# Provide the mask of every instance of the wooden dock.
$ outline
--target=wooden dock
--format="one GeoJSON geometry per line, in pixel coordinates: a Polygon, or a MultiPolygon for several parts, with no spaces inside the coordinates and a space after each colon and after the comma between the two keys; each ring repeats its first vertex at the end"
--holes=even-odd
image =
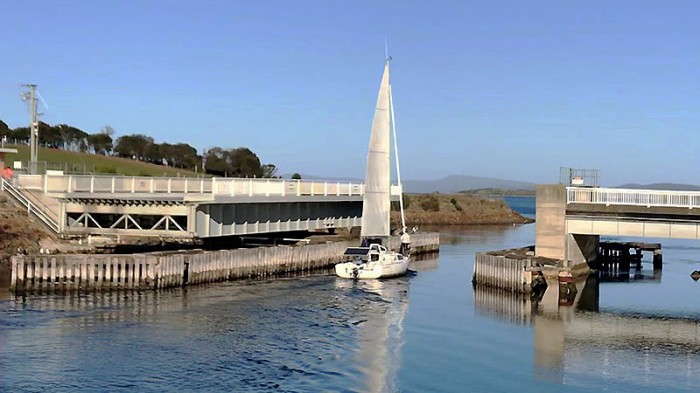
{"type": "MultiPolygon", "coordinates": [[[[126,255],[102,254],[78,254],[14,256],[12,260],[11,290],[15,292],[53,292],[161,289],[239,279],[280,275],[289,273],[329,268],[340,262],[345,261],[344,252],[348,246],[356,246],[358,242],[330,242],[324,244],[249,248],[232,250],[147,253],[126,255]]],[[[413,255],[435,252],[439,251],[439,233],[419,233],[411,236],[413,255]]],[[[392,238],[390,244],[391,248],[398,248],[399,238],[392,238]]]]}
{"type": "Polygon", "coordinates": [[[652,261],[654,270],[658,270],[662,269],[662,249],[661,244],[655,243],[631,242],[600,242],[599,246],[598,257],[594,264],[595,268],[603,272],[629,272],[633,265],[637,271],[642,269],[642,260],[643,252],[649,252],[653,254],[652,261]]]}

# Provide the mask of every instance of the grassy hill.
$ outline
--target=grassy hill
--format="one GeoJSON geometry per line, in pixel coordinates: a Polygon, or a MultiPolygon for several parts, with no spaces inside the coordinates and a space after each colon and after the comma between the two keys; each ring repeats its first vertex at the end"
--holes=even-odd
{"type": "MultiPolygon", "coordinates": [[[[38,161],[47,163],[49,169],[57,169],[62,170],[66,168],[99,174],[111,174],[133,176],[197,176],[195,172],[182,169],[163,166],[117,157],[98,155],[54,149],[40,148],[38,161]]],[[[29,146],[24,145],[8,145],[7,147],[18,149],[18,154],[7,154],[5,160],[10,167],[14,161],[28,162],[30,158],[29,146]]]]}
{"type": "MultiPolygon", "coordinates": [[[[404,196],[406,220],[409,227],[415,225],[488,225],[505,224],[509,225],[529,223],[534,221],[515,212],[502,200],[496,200],[458,193],[454,194],[445,194],[433,193],[431,194],[408,194],[404,196]]],[[[392,201],[392,222],[396,228],[400,220],[397,203],[392,201]]]]}

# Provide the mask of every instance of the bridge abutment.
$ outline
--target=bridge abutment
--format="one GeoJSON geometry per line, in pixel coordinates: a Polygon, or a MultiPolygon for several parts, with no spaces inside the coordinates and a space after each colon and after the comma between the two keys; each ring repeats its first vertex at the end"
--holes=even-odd
{"type": "Polygon", "coordinates": [[[567,196],[565,186],[560,184],[552,184],[548,185],[537,185],[536,192],[536,208],[537,214],[536,225],[535,256],[563,260],[565,265],[572,268],[592,262],[597,258],[600,237],[596,235],[569,234],[566,221],[567,196]]]}
{"type": "Polygon", "coordinates": [[[557,184],[553,185],[536,185],[536,208],[537,216],[536,220],[535,251],[535,256],[556,259],[566,259],[566,246],[567,242],[566,231],[566,188],[562,185],[557,184]]]}

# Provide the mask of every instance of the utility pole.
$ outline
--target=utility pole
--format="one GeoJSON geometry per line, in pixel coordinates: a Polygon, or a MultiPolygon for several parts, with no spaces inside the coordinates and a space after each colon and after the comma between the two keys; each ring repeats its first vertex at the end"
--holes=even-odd
{"type": "Polygon", "coordinates": [[[36,90],[37,84],[26,84],[22,86],[29,88],[29,92],[23,92],[22,97],[23,101],[28,101],[30,108],[30,174],[37,174],[38,145],[39,145],[38,136],[38,129],[39,125],[38,120],[36,90]]]}

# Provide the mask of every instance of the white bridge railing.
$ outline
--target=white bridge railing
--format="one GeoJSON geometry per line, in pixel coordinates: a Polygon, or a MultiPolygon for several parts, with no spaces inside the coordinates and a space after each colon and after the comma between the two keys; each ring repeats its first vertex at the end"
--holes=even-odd
{"type": "MultiPolygon", "coordinates": [[[[204,194],[218,196],[299,196],[303,195],[318,196],[358,196],[364,194],[364,185],[360,183],[249,178],[164,178],[154,177],[57,175],[20,175],[17,180],[20,186],[24,189],[56,194],[95,193],[134,194],[151,194],[155,195],[170,194],[204,194]]],[[[396,190],[392,186],[392,195],[396,190]]]]}
{"type": "Polygon", "coordinates": [[[700,208],[700,192],[683,191],[645,190],[602,188],[567,187],[567,204],[575,203],[580,204],[626,205],[652,207],[671,207],[694,208],[700,208]]]}
{"type": "Polygon", "coordinates": [[[23,207],[27,209],[27,214],[36,216],[40,220],[55,233],[59,233],[59,224],[45,213],[41,208],[34,204],[20,192],[9,182],[2,178],[0,178],[0,191],[5,192],[9,195],[23,207]]]}

